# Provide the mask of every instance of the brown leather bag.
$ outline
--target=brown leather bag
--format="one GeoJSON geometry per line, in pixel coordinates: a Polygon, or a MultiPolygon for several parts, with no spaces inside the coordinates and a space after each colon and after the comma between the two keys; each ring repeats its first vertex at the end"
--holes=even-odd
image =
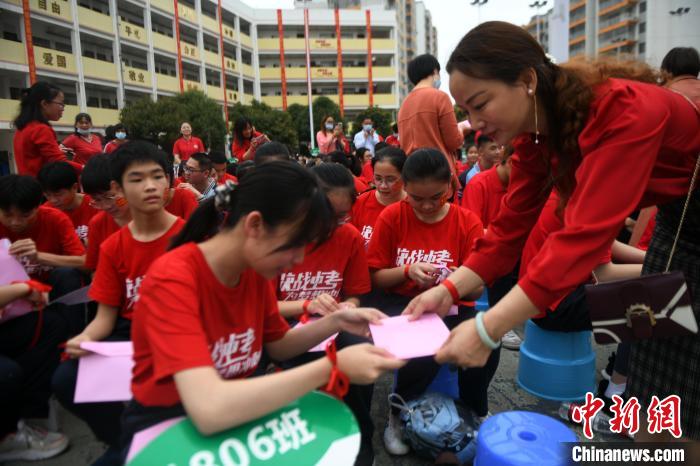
{"type": "Polygon", "coordinates": [[[631,279],[614,281],[592,285],[586,285],[585,290],[595,339],[598,344],[617,343],[624,341],[692,335],[698,333],[698,325],[692,309],[692,302],[684,275],[681,271],[669,271],[671,263],[685,218],[700,164],[699,154],[675,237],[664,272],[631,279]]]}

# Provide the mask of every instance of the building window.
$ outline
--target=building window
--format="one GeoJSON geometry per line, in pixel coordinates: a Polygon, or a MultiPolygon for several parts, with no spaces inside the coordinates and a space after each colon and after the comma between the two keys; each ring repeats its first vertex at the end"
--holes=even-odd
{"type": "Polygon", "coordinates": [[[640,24],[639,22],[639,32],[640,34],[645,32],[646,28],[646,24],[645,22],[641,22],[640,24]]]}
{"type": "Polygon", "coordinates": [[[646,47],[644,42],[642,42],[638,44],[638,53],[640,54],[644,54],[645,52],[646,47]]]}
{"type": "Polygon", "coordinates": [[[640,13],[644,13],[646,10],[646,2],[641,2],[639,5],[639,11],[640,13]]]}

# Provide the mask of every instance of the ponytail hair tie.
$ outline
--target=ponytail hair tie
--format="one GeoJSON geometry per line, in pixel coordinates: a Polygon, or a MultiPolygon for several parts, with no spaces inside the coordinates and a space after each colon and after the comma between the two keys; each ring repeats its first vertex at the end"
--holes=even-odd
{"type": "Polygon", "coordinates": [[[215,206],[218,211],[222,212],[226,210],[230,206],[231,202],[231,197],[233,193],[237,187],[237,184],[230,180],[226,180],[223,184],[215,188],[215,206]]]}

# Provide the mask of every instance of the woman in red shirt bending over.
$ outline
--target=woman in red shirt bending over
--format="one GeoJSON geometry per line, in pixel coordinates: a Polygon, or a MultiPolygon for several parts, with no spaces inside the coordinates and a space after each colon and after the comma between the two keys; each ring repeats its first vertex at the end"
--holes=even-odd
{"type": "MultiPolygon", "coordinates": [[[[629,63],[597,63],[557,66],[547,58],[540,45],[520,27],[500,22],[487,22],[471,30],[454,50],[448,64],[451,92],[458,105],[469,113],[471,126],[504,145],[514,140],[511,181],[499,213],[466,262],[445,285],[434,288],[415,298],[406,311],[414,316],[430,311],[445,314],[456,299],[512,270],[553,186],[560,193],[564,228],[548,236],[515,287],[491,309],[457,327],[435,358],[464,366],[483,366],[504,333],[531,318],[542,317],[546,309],[587,279],[632,210],[656,204],[660,206],[654,238],[645,259],[643,275],[664,270],[679,222],[700,148],[700,113],[685,97],[656,85],[656,77],[646,65],[629,63]]],[[[682,393],[681,422],[685,436],[700,440],[700,378],[688,379],[700,356],[700,340],[697,336],[646,341],[633,344],[627,390],[645,406],[654,394],[660,398],[682,393]]],[[[697,189],[692,197],[670,270],[683,270],[692,296],[695,315],[700,317],[700,193],[697,189]]],[[[644,424],[635,438],[647,437],[644,424]]]]}
{"type": "Polygon", "coordinates": [[[66,153],[58,144],[55,132],[48,122],[61,120],[65,108],[64,95],[60,89],[46,82],[40,81],[23,91],[20,106],[20,112],[14,122],[16,130],[13,143],[15,160],[17,165],[18,174],[36,176],[43,165],[51,161],[67,161],[80,173],[82,165],[67,160],[66,153]]]}
{"type": "Polygon", "coordinates": [[[270,140],[265,135],[255,130],[251,122],[248,118],[242,117],[235,121],[233,135],[234,139],[231,146],[231,152],[233,157],[237,158],[239,163],[248,160],[253,160],[255,155],[255,150],[261,145],[270,140]]]}
{"type": "Polygon", "coordinates": [[[102,141],[99,135],[92,132],[92,123],[91,116],[86,113],[78,113],[75,118],[75,132],[64,139],[62,143],[64,147],[70,149],[73,153],[73,161],[84,166],[90,158],[97,154],[102,153],[102,141]]]}
{"type": "Polygon", "coordinates": [[[193,153],[206,152],[206,148],[200,138],[196,137],[192,135],[192,128],[189,122],[183,122],[181,125],[181,137],[176,140],[173,146],[174,163],[178,165],[182,162],[187,161],[193,153]]]}
{"type": "Polygon", "coordinates": [[[342,309],[300,328],[291,330],[279,312],[271,279],[302,261],[306,245],[313,241],[322,241],[328,236],[333,220],[328,202],[312,174],[293,162],[270,162],[247,173],[238,186],[228,183],[217,188],[217,195],[202,203],[173,242],[173,249],[154,262],[140,288],[132,325],[135,364],[132,382],[133,399],[127,407],[123,417],[125,438],[165,419],[186,413],[201,432],[206,435],[234,427],[278,409],[310,391],[327,384],[332,373],[339,370],[347,375],[352,383],[370,384],[384,371],[400,367],[403,363],[382,350],[368,344],[356,345],[337,351],[337,366],[325,358],[283,372],[247,379],[259,363],[263,347],[272,359],[283,360],[302,354],[334,333],[342,330],[367,335],[367,324],[384,316],[375,309],[350,308],[342,309]]]}
{"type": "MultiPolygon", "coordinates": [[[[406,200],[387,206],[377,219],[368,249],[368,261],[374,286],[389,291],[380,308],[393,315],[399,314],[412,298],[424,290],[432,287],[467,259],[475,241],[483,236],[483,226],[475,214],[447,201],[450,192],[452,171],[446,157],[436,149],[418,149],[408,156],[401,173],[407,195],[406,200]]],[[[493,355],[486,368],[459,372],[460,398],[480,416],[486,416],[488,412],[487,388],[498,364],[498,352],[493,355]]],[[[407,401],[418,397],[423,393],[439,370],[439,366],[430,356],[411,360],[398,374],[394,391],[407,401]]],[[[390,453],[397,455],[408,453],[408,447],[402,440],[398,411],[394,408],[384,435],[385,446],[390,453]]],[[[457,315],[445,317],[445,323],[450,329],[475,314],[473,303],[466,302],[458,310],[457,315]]]]}
{"type": "Polygon", "coordinates": [[[365,242],[365,247],[369,244],[375,223],[380,213],[388,206],[402,200],[406,197],[401,177],[401,173],[406,159],[406,155],[403,150],[395,147],[387,147],[378,151],[376,156],[369,162],[374,170],[373,182],[377,189],[368,191],[359,196],[353,207],[351,215],[351,221],[361,234],[365,242]]]}

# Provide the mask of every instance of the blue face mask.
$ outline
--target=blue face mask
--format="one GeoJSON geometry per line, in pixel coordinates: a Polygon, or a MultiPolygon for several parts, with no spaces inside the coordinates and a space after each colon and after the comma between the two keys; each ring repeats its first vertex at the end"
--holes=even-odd
{"type": "Polygon", "coordinates": [[[373,127],[371,124],[367,124],[369,125],[363,125],[363,129],[365,132],[369,132],[372,131],[373,127]]]}
{"type": "Polygon", "coordinates": [[[437,89],[439,89],[441,85],[441,80],[439,77],[433,81],[433,87],[437,89]]]}
{"type": "Polygon", "coordinates": [[[127,134],[124,132],[118,132],[115,134],[116,138],[121,140],[126,139],[127,134]]]}

